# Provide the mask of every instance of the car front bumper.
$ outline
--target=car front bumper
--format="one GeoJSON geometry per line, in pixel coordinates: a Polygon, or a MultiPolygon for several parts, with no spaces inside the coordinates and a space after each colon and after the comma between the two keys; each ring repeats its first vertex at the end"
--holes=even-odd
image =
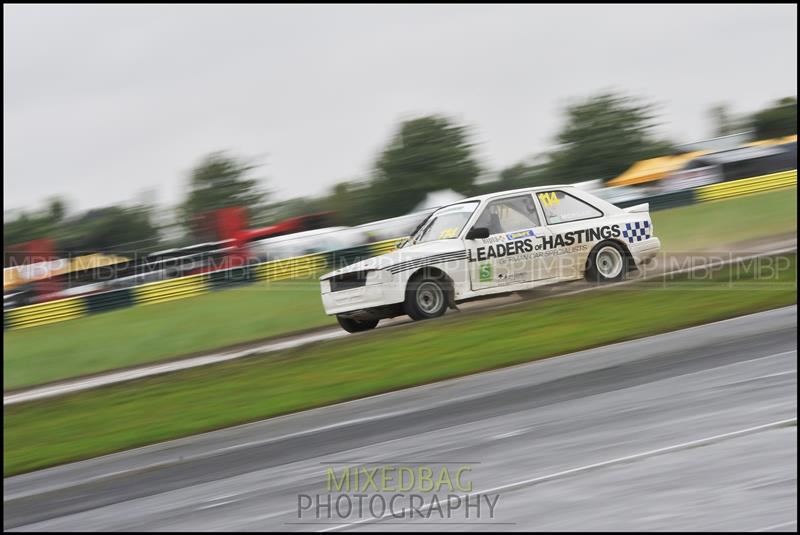
{"type": "Polygon", "coordinates": [[[321,298],[326,314],[333,315],[369,309],[400,303],[405,299],[404,287],[398,280],[393,280],[390,274],[382,273],[379,281],[373,282],[360,287],[332,292],[327,281],[321,281],[321,298]]]}

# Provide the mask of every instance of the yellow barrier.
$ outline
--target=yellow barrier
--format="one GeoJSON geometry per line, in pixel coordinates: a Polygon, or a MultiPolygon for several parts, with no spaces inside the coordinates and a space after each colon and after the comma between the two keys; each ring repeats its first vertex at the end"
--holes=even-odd
{"type": "Polygon", "coordinates": [[[76,297],[40,304],[36,304],[5,311],[8,328],[15,329],[43,325],[67,320],[83,316],[87,314],[86,304],[83,297],[76,297]]]}
{"type": "MultiPolygon", "coordinates": [[[[81,296],[40,304],[24,306],[5,312],[5,328],[12,329],[30,327],[63,321],[87,315],[88,309],[85,296],[81,296]]],[[[134,305],[148,305],[191,297],[209,292],[211,288],[208,273],[143,284],[131,289],[134,305]]],[[[320,253],[263,263],[256,266],[253,279],[257,281],[272,281],[302,278],[310,278],[329,268],[329,253],[320,253]]],[[[370,255],[375,256],[392,251],[403,238],[397,238],[369,244],[370,255]]]]}
{"type": "Polygon", "coordinates": [[[134,301],[136,305],[147,305],[189,297],[203,293],[207,291],[206,274],[197,274],[170,280],[149,283],[133,288],[134,301]]]}
{"type": "Polygon", "coordinates": [[[383,254],[388,253],[396,249],[398,244],[405,238],[395,238],[371,244],[371,248],[373,255],[377,256],[383,254]]]}
{"type": "Polygon", "coordinates": [[[308,278],[327,267],[327,256],[324,254],[314,254],[305,256],[273,261],[260,264],[256,267],[255,276],[255,280],[260,281],[272,281],[299,278],[308,278]]]}
{"type": "Polygon", "coordinates": [[[725,182],[701,187],[696,190],[696,197],[699,202],[715,201],[733,197],[795,186],[797,183],[797,169],[789,171],[781,172],[762,176],[725,182]]]}

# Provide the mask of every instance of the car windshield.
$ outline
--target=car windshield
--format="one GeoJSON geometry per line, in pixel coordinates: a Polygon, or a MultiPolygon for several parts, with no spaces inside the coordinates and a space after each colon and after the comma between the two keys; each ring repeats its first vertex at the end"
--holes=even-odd
{"type": "Polygon", "coordinates": [[[457,238],[459,234],[479,204],[476,200],[475,202],[460,203],[442,208],[431,215],[430,217],[413,236],[411,242],[414,243],[423,243],[437,240],[457,238]]]}

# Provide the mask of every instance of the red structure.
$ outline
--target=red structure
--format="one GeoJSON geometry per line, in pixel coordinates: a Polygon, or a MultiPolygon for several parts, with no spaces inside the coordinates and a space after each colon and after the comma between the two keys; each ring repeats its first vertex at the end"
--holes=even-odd
{"type": "MultiPolygon", "coordinates": [[[[229,207],[205,213],[194,221],[195,233],[206,242],[182,249],[150,254],[145,265],[157,265],[162,269],[171,269],[174,276],[214,271],[245,266],[256,260],[250,252],[250,244],[254,241],[328,226],[332,214],[328,212],[290,218],[271,226],[253,229],[247,229],[247,213],[245,207],[229,207]],[[181,258],[188,264],[196,263],[198,267],[190,266],[184,270],[181,258]]],[[[73,273],[70,268],[70,259],[63,259],[56,254],[54,241],[50,239],[41,239],[6,247],[4,251],[5,266],[21,266],[4,271],[4,290],[16,287],[25,287],[25,303],[46,301],[61,298],[63,291],[71,286],[82,286],[95,282],[98,270],[86,269],[73,273]]],[[[139,263],[131,261],[117,266],[116,276],[128,276],[145,271],[139,263]]]]}
{"type": "Polygon", "coordinates": [[[58,266],[51,263],[62,258],[56,254],[53,239],[45,238],[4,247],[4,268],[10,268],[8,276],[4,271],[4,292],[8,283],[9,288],[18,287],[24,285],[30,287],[30,294],[33,298],[51,293],[60,289],[60,285],[52,280],[52,272],[57,271],[58,266]]]}
{"type": "Polygon", "coordinates": [[[252,229],[247,229],[247,215],[245,207],[229,207],[216,210],[203,215],[199,220],[198,230],[202,236],[214,241],[227,241],[228,243],[221,246],[227,249],[221,261],[212,266],[207,266],[198,271],[212,271],[244,266],[251,262],[249,244],[254,241],[310,230],[322,228],[329,225],[333,213],[325,212],[290,218],[271,226],[252,229]]]}

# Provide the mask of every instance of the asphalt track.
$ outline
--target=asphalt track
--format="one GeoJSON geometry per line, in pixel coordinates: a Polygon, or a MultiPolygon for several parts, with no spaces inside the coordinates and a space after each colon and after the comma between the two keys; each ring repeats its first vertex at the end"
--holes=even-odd
{"type": "Polygon", "coordinates": [[[797,309],[793,306],[514,367],[341,404],[36,472],[4,480],[4,528],[23,530],[416,530],[732,530],[797,531],[797,309]],[[377,464],[442,466],[469,465],[473,492],[497,498],[493,516],[467,517],[457,512],[445,520],[427,503],[398,517],[352,514],[344,519],[298,512],[298,494],[326,496],[325,468],[377,464]]]}
{"type": "MultiPolygon", "coordinates": [[[[269,353],[327,340],[353,336],[336,327],[249,343],[239,347],[212,352],[207,354],[110,372],[4,393],[3,404],[8,405],[53,397],[137,379],[236,359],[252,355],[269,353]]],[[[660,255],[651,265],[633,272],[626,283],[647,278],[658,277],[665,273],[676,273],[702,269],[708,265],[719,265],[768,254],[780,254],[796,250],[796,235],[787,238],[775,239],[753,243],[744,243],[727,251],[660,255]]],[[[573,281],[540,287],[536,290],[529,291],[526,298],[514,294],[466,303],[459,305],[460,310],[485,310],[512,305],[524,299],[538,299],[591,291],[599,287],[583,281],[573,281]]],[[[381,321],[379,329],[412,323],[407,316],[381,321]]],[[[361,333],[354,336],[370,336],[370,333],[361,333]]]]}

